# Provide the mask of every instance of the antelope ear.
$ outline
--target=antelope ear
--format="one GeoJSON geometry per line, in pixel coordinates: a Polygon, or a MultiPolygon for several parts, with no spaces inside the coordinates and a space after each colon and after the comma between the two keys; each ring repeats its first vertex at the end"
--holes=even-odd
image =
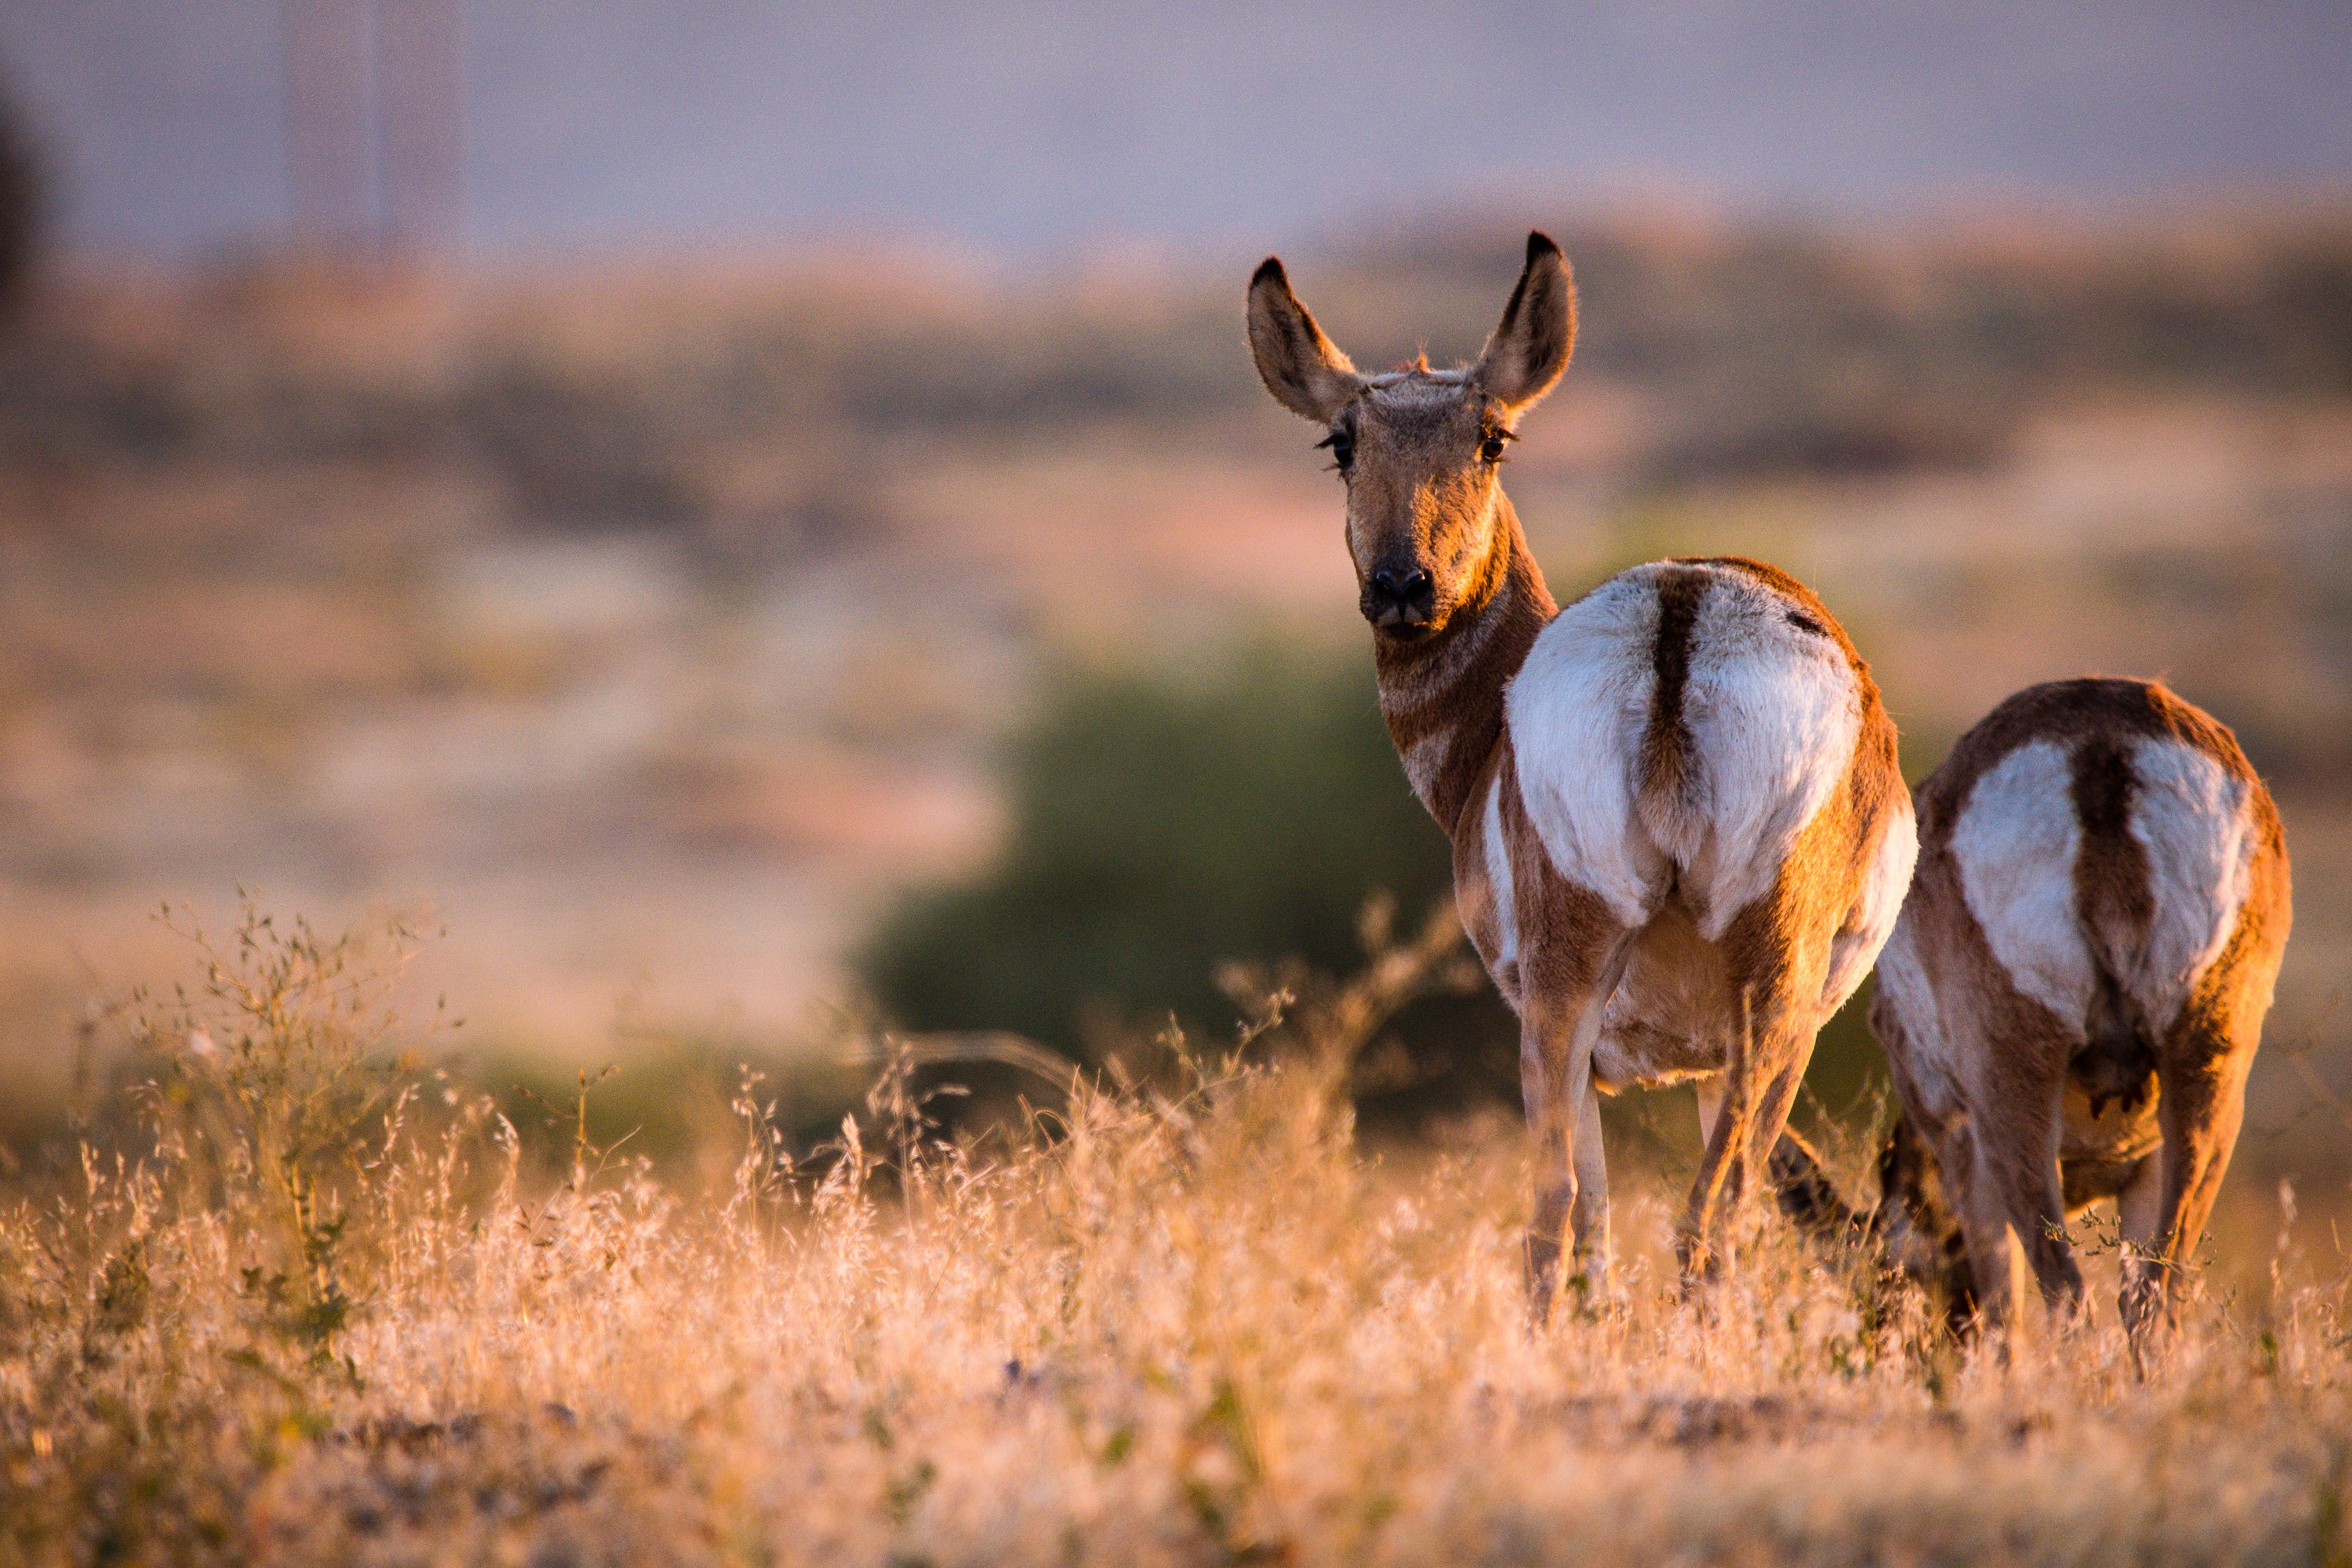
{"type": "Polygon", "coordinates": [[[1576,330],[1575,288],[1568,264],[1558,245],[1540,231],[1529,233],[1524,269],[1499,323],[1473,368],[1473,380],[1489,395],[1513,413],[1539,400],[1558,382],[1570,358],[1576,330]]]}
{"type": "Polygon", "coordinates": [[[1360,392],[1364,384],[1349,359],[1328,339],[1291,289],[1279,259],[1269,256],[1253,276],[1248,291],[1248,334],[1256,368],[1270,395],[1293,413],[1317,423],[1328,423],[1360,392]]]}

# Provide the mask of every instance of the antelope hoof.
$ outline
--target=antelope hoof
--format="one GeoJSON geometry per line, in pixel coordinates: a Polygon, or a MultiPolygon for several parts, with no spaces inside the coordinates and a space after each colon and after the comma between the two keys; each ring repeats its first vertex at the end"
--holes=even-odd
{"type": "Polygon", "coordinates": [[[1681,1296],[1686,1301],[1692,1300],[1705,1288],[1717,1281],[1725,1271],[1722,1257],[1699,1232],[1685,1231],[1676,1237],[1675,1248],[1679,1269],[1681,1296]]]}
{"type": "Polygon", "coordinates": [[[1608,1310],[1615,1302],[1611,1268],[1605,1257],[1591,1255],[1579,1258],[1577,1268],[1564,1280],[1562,1298],[1570,1301],[1578,1315],[1589,1319],[1608,1310]]]}
{"type": "Polygon", "coordinates": [[[1558,1275],[1561,1249],[1558,1238],[1531,1231],[1525,1237],[1525,1275],[1530,1326],[1540,1329],[1548,1323],[1558,1275]]]}
{"type": "Polygon", "coordinates": [[[2119,1315],[2129,1337],[2137,1360],[2144,1345],[2158,1337],[2169,1322],[2170,1310],[2166,1281],[2160,1270],[2151,1268],[2126,1276],[2118,1300],[2119,1315]]]}

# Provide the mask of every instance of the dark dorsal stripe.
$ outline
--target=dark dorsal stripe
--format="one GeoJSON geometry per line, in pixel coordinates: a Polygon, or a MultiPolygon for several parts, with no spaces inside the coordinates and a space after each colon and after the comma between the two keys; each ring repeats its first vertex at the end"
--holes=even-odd
{"type": "Polygon", "coordinates": [[[2145,847],[2130,830],[2130,813],[2137,785],[2125,738],[2111,731],[2093,731],[2075,747],[2072,758],[2072,797],[2083,835],[2074,869],[2077,912],[2090,929],[2126,931],[2142,941],[2155,914],[2145,847]]]}
{"type": "Polygon", "coordinates": [[[1699,567],[1672,566],[1662,569],[1655,578],[1659,609],[1654,647],[1655,685],[1641,754],[1641,773],[1644,792],[1681,799],[1691,773],[1691,739],[1683,711],[1683,700],[1689,669],[1691,644],[1698,610],[1710,584],[1708,572],[1699,567]]]}

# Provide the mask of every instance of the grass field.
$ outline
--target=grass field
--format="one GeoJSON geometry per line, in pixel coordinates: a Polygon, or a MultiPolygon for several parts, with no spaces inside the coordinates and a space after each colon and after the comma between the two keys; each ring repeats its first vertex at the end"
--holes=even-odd
{"type": "Polygon", "coordinates": [[[707,1181],[578,1142],[569,1170],[536,1171],[498,1110],[425,1069],[385,1064],[384,951],[262,922],[228,940],[196,994],[125,1016],[138,1049],[118,1100],[96,1100],[80,1168],[20,1181],[0,1223],[0,1563],[2341,1563],[2352,1547],[2352,1266],[2245,1224],[2144,1376],[2101,1300],[2088,1326],[1998,1356],[1948,1338],[1927,1302],[1883,1282],[1861,1252],[1807,1253],[1777,1222],[1755,1220],[1727,1281],[1685,1300],[1670,1278],[1662,1173],[1621,1158],[1616,1287],[1529,1332],[1520,1301],[1523,1147],[1507,1120],[1467,1124],[1411,1150],[1360,1145],[1345,1111],[1349,1058],[1419,973],[1404,952],[1231,1055],[1175,1049],[1156,1085],[1047,1092],[1030,1127],[975,1146],[940,1145],[890,1074],[835,1147],[796,1163],[752,1082],[707,1181]]]}

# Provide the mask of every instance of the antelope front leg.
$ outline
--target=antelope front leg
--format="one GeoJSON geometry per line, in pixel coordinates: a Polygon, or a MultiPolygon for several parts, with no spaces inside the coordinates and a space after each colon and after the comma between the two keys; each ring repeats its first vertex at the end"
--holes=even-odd
{"type": "Polygon", "coordinates": [[[1712,1278],[1720,1267],[1708,1239],[1717,1208],[1727,1201],[1736,1203],[1740,1194],[1743,1161],[1732,1140],[1748,1121],[1744,1104],[1751,1095],[1746,1076],[1744,1045],[1737,1045],[1723,1076],[1701,1079],[1696,1085],[1702,1148],[1700,1166],[1675,1238],[1677,1262],[1685,1289],[1701,1278],[1712,1278]]]}
{"type": "Polygon", "coordinates": [[[1578,1272],[1590,1288],[1604,1282],[1609,1246],[1606,1173],[1591,1058],[1607,1000],[1622,964],[1613,955],[1601,983],[1581,988],[1564,997],[1528,997],[1522,1021],[1522,1089],[1533,1147],[1534,1205],[1526,1243],[1526,1280],[1531,1321],[1539,1325],[1547,1321],[1558,1278],[1562,1234],[1573,1215],[1578,1272]]]}
{"type": "Polygon", "coordinates": [[[2137,1360],[2149,1325],[2159,1319],[2168,1292],[2169,1272],[2162,1259],[2165,1227],[2166,1158],[2162,1148],[2143,1157],[2117,1199],[2121,1249],[2119,1313],[2130,1337],[2137,1360]]]}
{"type": "MultiPolygon", "coordinates": [[[[1799,1020],[1786,1004],[1769,1005],[1760,1027],[1743,1004],[1742,1027],[1729,1044],[1727,1070],[1721,1079],[1701,1080],[1697,1087],[1705,1150],[1676,1242],[1685,1288],[1718,1274],[1727,1215],[1756,1194],[1758,1152],[1770,1151],[1770,1169],[1784,1208],[1800,1220],[1818,1215],[1795,1212],[1790,1189],[1780,1183],[1784,1167],[1795,1176],[1809,1175],[1819,1189],[1830,1191],[1810,1152],[1793,1143],[1782,1157],[1783,1134],[1810,1058],[1815,1024],[1799,1020]]],[[[1809,1191],[1800,1195],[1818,1209],[1819,1194],[1809,1191]]]]}
{"type": "Polygon", "coordinates": [[[1589,1091],[1590,1055],[1580,1065],[1574,1058],[1573,1032],[1544,1028],[1533,1005],[1522,1026],[1522,1090],[1532,1145],[1533,1208],[1525,1244],[1526,1282],[1531,1320],[1539,1325],[1547,1321],[1558,1276],[1562,1232],[1579,1195],[1576,1111],[1580,1096],[1589,1091]]]}
{"type": "Polygon", "coordinates": [[[1713,1096],[1702,1099],[1701,1110],[1706,1140],[1697,1173],[1675,1240],[1684,1289],[1720,1276],[1731,1217],[1756,1191],[1753,1149],[1760,1126],[1759,1100],[1746,1067],[1735,1065],[1713,1096]]]}
{"type": "Polygon", "coordinates": [[[1752,1142],[1763,1078],[1750,993],[1742,991],[1738,1026],[1727,1042],[1727,1068],[1720,1079],[1705,1079],[1697,1086],[1705,1148],[1676,1237],[1677,1259],[1685,1290],[1720,1273],[1725,1210],[1738,1205],[1754,1190],[1752,1142]]]}

